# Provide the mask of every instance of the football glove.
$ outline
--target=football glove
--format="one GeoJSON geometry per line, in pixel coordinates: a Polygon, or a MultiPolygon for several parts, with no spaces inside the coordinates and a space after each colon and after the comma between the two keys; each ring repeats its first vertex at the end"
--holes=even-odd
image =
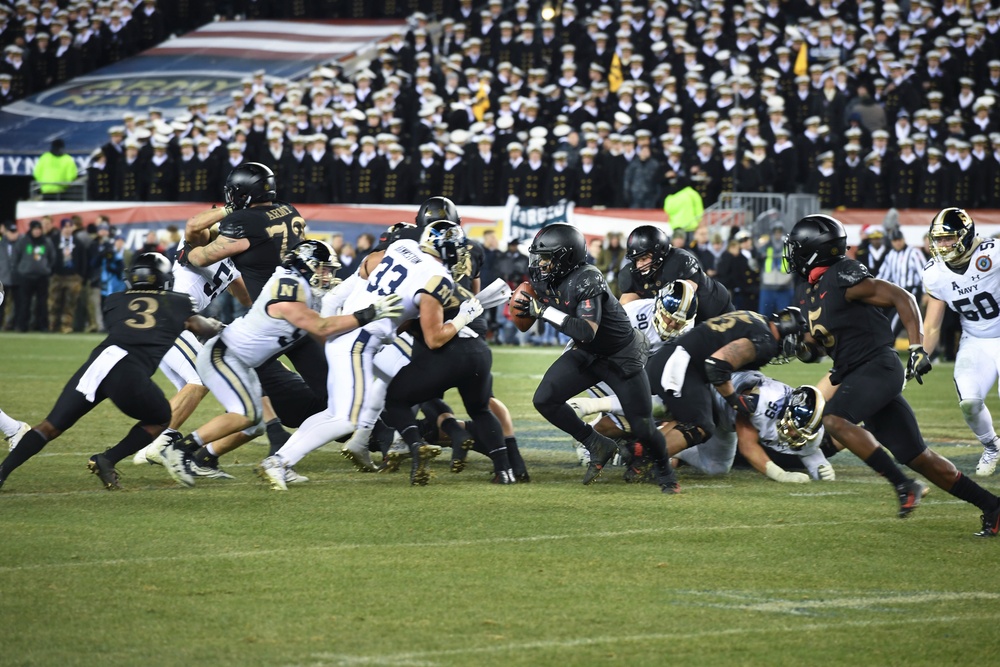
{"type": "Polygon", "coordinates": [[[184,241],[178,251],[176,258],[177,264],[184,267],[190,266],[190,259],[189,255],[193,248],[187,241],[184,241]]]}
{"type": "Polygon", "coordinates": [[[909,359],[907,365],[905,376],[906,380],[916,379],[919,384],[923,384],[922,376],[932,370],[932,366],[928,354],[920,344],[910,345],[909,352],[909,359]]]}
{"type": "Polygon", "coordinates": [[[461,330],[473,320],[481,315],[484,311],[483,306],[477,298],[473,297],[468,300],[461,303],[458,314],[450,321],[457,330],[461,330]]]}
{"type": "Polygon", "coordinates": [[[736,413],[749,417],[755,414],[759,399],[759,396],[754,394],[744,394],[736,392],[727,397],[724,397],[727,403],[736,410],[736,413]]]}
{"type": "Polygon", "coordinates": [[[527,294],[522,293],[521,298],[515,301],[514,308],[519,316],[537,319],[541,317],[546,310],[546,306],[542,304],[535,298],[527,294]]]}
{"type": "Polygon", "coordinates": [[[380,298],[371,305],[364,309],[357,311],[353,314],[358,321],[360,326],[364,326],[369,323],[378,319],[395,317],[401,313],[403,309],[400,296],[395,294],[391,294],[380,298]]]}
{"type": "Polygon", "coordinates": [[[835,481],[835,471],[831,463],[826,463],[818,466],[816,471],[820,480],[823,481],[835,481]]]}
{"type": "Polygon", "coordinates": [[[766,465],[766,476],[775,481],[785,483],[809,483],[810,478],[806,473],[790,472],[786,471],[772,461],[768,461],[766,465]]]}

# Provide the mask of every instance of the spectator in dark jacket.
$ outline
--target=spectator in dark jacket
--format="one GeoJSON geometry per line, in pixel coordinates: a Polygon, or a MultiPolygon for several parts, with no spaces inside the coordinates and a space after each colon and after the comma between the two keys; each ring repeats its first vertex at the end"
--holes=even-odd
{"type": "Polygon", "coordinates": [[[71,219],[66,218],[61,221],[61,229],[58,238],[58,246],[55,250],[52,274],[49,287],[48,307],[52,332],[71,333],[80,293],[82,289],[84,276],[87,270],[87,249],[77,238],[75,228],[71,219]]]}
{"type": "Polygon", "coordinates": [[[13,305],[16,301],[19,282],[16,278],[15,267],[15,247],[19,234],[16,223],[12,221],[4,221],[0,227],[0,282],[4,289],[4,297],[0,307],[0,330],[6,330],[14,326],[7,327],[5,312],[8,307],[12,315],[9,319],[13,322],[13,305]]]}

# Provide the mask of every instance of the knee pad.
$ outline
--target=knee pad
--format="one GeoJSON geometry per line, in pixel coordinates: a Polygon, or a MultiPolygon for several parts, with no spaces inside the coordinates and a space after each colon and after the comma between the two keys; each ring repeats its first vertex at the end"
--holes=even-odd
{"type": "Polygon", "coordinates": [[[682,423],[677,423],[673,428],[680,432],[684,437],[688,447],[693,447],[708,440],[711,436],[714,429],[707,429],[696,424],[682,423]]]}
{"type": "Polygon", "coordinates": [[[967,418],[971,418],[976,416],[984,409],[985,405],[983,399],[974,398],[960,400],[959,405],[963,415],[967,418]]]}

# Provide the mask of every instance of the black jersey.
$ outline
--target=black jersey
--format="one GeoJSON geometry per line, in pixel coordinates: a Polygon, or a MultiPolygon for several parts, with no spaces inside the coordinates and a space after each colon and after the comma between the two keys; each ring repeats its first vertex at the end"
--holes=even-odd
{"type": "Polygon", "coordinates": [[[695,256],[683,248],[672,248],[656,272],[643,277],[631,262],[618,272],[618,286],[621,293],[635,293],[641,298],[654,298],[662,287],[675,280],[684,279],[697,283],[698,306],[695,323],[700,323],[718,315],[734,310],[728,289],[718,281],[705,274],[695,256]]]}
{"type": "Polygon", "coordinates": [[[882,309],[865,303],[847,300],[845,293],[847,289],[872,276],[864,264],[855,260],[843,259],[826,270],[814,284],[803,283],[797,286],[796,299],[803,312],[807,314],[809,332],[817,342],[834,361],[833,379],[838,380],[855,368],[883,351],[886,346],[893,346],[895,341],[891,326],[882,309]]]}
{"type": "Polygon", "coordinates": [[[151,376],[164,356],[184,329],[186,320],[194,314],[194,305],[191,298],[185,294],[170,291],[148,290],[130,290],[123,292],[114,293],[107,297],[103,309],[103,317],[109,336],[94,350],[94,355],[113,344],[127,351],[130,357],[143,365],[151,376]]]}
{"type": "Polygon", "coordinates": [[[577,347],[596,355],[610,356],[632,344],[634,339],[632,325],[622,306],[610,291],[603,273],[593,265],[582,265],[569,273],[554,289],[545,284],[532,284],[538,299],[542,304],[556,308],[572,317],[577,317],[580,307],[587,307],[586,302],[591,299],[599,300],[601,308],[600,322],[593,340],[588,343],[577,342],[577,347]]]}
{"type": "Polygon", "coordinates": [[[220,223],[220,236],[237,239],[247,238],[251,246],[245,251],[231,258],[242,274],[251,298],[256,300],[264,285],[281,263],[286,252],[305,239],[305,221],[293,205],[280,202],[273,202],[262,206],[236,211],[226,216],[220,223]]]}

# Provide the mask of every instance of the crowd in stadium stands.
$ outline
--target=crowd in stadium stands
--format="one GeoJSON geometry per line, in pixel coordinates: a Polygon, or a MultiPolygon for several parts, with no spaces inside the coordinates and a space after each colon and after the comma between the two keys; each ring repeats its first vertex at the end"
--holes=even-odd
{"type": "MultiPolygon", "coordinates": [[[[913,0],[902,9],[894,3],[775,0],[744,5],[690,0],[603,4],[597,2],[559,3],[551,21],[541,21],[542,3],[460,0],[433,5],[434,23],[423,12],[410,16],[410,28],[380,45],[377,59],[349,75],[335,64],[316,69],[303,81],[282,81],[260,70],[247,77],[227,108],[210,111],[206,100],[197,100],[182,117],[165,118],[158,110],[126,115],[91,161],[88,178],[91,199],[215,201],[228,170],[244,161],[261,161],[276,170],[281,198],[300,203],[417,203],[442,193],[460,204],[501,204],[513,193],[528,207],[570,198],[579,206],[659,208],[667,195],[691,186],[708,206],[724,191],[809,192],[819,196],[822,208],[881,208],[1000,207],[1000,123],[996,101],[1000,80],[1000,11],[985,0],[913,0]]],[[[128,13],[126,5],[82,2],[60,12],[41,4],[37,20],[64,42],[58,23],[81,25],[81,14],[103,35],[128,13]]],[[[136,49],[149,45],[170,27],[150,28],[143,18],[157,3],[149,1],[132,11],[136,49]]],[[[4,34],[28,29],[18,17],[35,14],[23,1],[8,18],[4,34]]],[[[268,3],[251,3],[250,16],[276,14],[268,3]]],[[[102,62],[122,56],[101,39],[102,62]]],[[[286,12],[324,10],[293,1],[286,12]]],[[[9,76],[20,57],[12,50],[4,67],[9,76]]],[[[387,15],[410,6],[385,2],[387,15]]],[[[161,3],[177,11],[188,3],[161,3]]],[[[340,11],[352,11],[353,3],[339,3],[340,11]]],[[[22,87],[35,78],[19,74],[22,87]]],[[[42,60],[29,52],[25,64],[42,60]]]]}

